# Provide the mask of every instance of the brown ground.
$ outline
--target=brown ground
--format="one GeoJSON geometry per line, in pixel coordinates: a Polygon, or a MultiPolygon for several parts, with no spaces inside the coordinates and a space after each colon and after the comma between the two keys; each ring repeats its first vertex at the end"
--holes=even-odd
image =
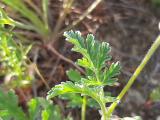
{"type": "MultiPolygon", "coordinates": [[[[95,36],[101,40],[106,41],[110,43],[112,47],[112,54],[115,60],[119,60],[123,67],[121,76],[119,82],[121,83],[119,87],[110,89],[114,94],[118,94],[123,87],[123,86],[132,74],[137,66],[140,62],[143,57],[151,44],[158,34],[158,20],[160,16],[158,12],[159,9],[152,6],[150,2],[143,0],[128,1],[122,0],[106,0],[96,8],[89,17],[82,21],[75,29],[81,31],[85,35],[90,32],[97,35],[95,36]]],[[[119,106],[120,106],[115,113],[120,116],[127,116],[138,115],[142,116],[144,120],[152,120],[156,119],[159,114],[160,116],[160,107],[153,104],[149,104],[150,99],[149,96],[150,92],[156,85],[153,81],[157,81],[160,79],[157,75],[158,69],[156,64],[159,64],[158,51],[156,56],[155,54],[150,63],[145,69],[142,75],[138,79],[126,97],[119,106]]],[[[57,61],[57,57],[51,53],[43,49],[44,50],[39,50],[39,53],[35,53],[38,57],[37,61],[46,79],[47,79],[51,86],[67,79],[64,71],[68,69],[72,66],[65,62],[59,59],[57,61]]],[[[90,0],[82,0],[76,2],[75,6],[65,20],[65,21],[70,23],[78,18],[79,14],[82,14],[85,9],[94,1],[90,0]]],[[[62,54],[67,57],[75,61],[79,56],[72,52],[70,52],[71,45],[63,42],[64,38],[58,40],[58,47],[62,54]]],[[[51,16],[50,19],[50,23],[54,29],[59,13],[62,3],[57,1],[52,0],[50,5],[51,10],[50,11],[51,16]]],[[[42,86],[38,88],[38,94],[45,96],[47,90],[42,86]]],[[[91,117],[92,110],[89,110],[88,114],[88,118],[93,120],[98,113],[91,117]]],[[[77,110],[74,110],[75,115],[78,115],[77,110]]],[[[75,116],[75,118],[79,118],[75,116]]]]}
{"type": "MultiPolygon", "coordinates": [[[[119,81],[120,85],[115,88],[108,88],[113,92],[114,96],[118,94],[134,71],[147,51],[151,44],[155,39],[158,34],[158,24],[160,17],[160,10],[158,7],[154,7],[149,0],[104,0],[94,11],[77,26],[73,29],[80,30],[84,36],[88,33],[93,33],[100,40],[109,42],[112,47],[113,62],[117,60],[121,62],[122,66],[122,74],[119,81]]],[[[160,62],[159,51],[157,51],[156,55],[154,55],[151,61],[147,66],[132,88],[123,100],[119,106],[116,110],[115,114],[122,117],[129,116],[139,115],[145,120],[155,120],[160,114],[160,105],[152,102],[149,96],[152,89],[156,87],[159,83],[158,83],[160,76],[158,73],[160,70],[160,62]]],[[[73,66],[62,60],[46,49],[45,48],[45,43],[41,46],[37,47],[32,50],[30,55],[31,59],[37,63],[43,75],[51,87],[60,82],[67,80],[66,76],[65,71],[73,66]]],[[[83,12],[94,0],[76,0],[71,12],[66,18],[64,23],[62,27],[64,28],[70,23],[78,18],[83,12]]],[[[64,38],[59,38],[56,43],[55,48],[62,54],[66,57],[74,61],[80,56],[70,51],[71,45],[64,42],[64,38]]],[[[51,29],[55,27],[60,11],[62,7],[62,2],[58,0],[51,0],[50,3],[49,22],[50,20],[51,29]]],[[[34,90],[33,91],[29,89],[25,94],[29,97],[38,95],[39,96],[46,96],[47,90],[41,80],[37,77],[38,85],[37,82],[33,85],[34,90]]],[[[87,116],[88,120],[97,120],[99,115],[95,110],[88,109],[87,116]]],[[[79,120],[79,110],[72,110],[75,120],[79,120]]],[[[38,4],[40,0],[35,0],[38,4]]],[[[66,111],[63,113],[66,114],[66,111]]]]}

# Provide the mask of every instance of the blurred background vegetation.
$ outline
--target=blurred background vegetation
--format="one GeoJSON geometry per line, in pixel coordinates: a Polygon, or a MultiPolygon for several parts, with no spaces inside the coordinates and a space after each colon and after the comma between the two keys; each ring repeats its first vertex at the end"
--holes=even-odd
{"type": "MultiPolygon", "coordinates": [[[[24,112],[30,104],[35,104],[37,101],[37,106],[42,106],[42,112],[45,116],[45,111],[49,111],[54,109],[59,110],[56,106],[49,108],[50,104],[40,98],[30,100],[36,97],[41,97],[45,98],[48,91],[52,86],[68,79],[65,71],[71,68],[75,68],[80,71],[82,70],[73,62],[81,56],[70,51],[71,45],[65,42],[62,36],[64,31],[72,29],[81,31],[83,36],[89,33],[95,34],[98,39],[111,43],[112,51],[113,61],[119,61],[122,65],[121,77],[119,75],[119,84],[112,89],[112,87],[107,87],[106,90],[111,92],[116,96],[121,90],[138,65],[148,49],[159,33],[158,26],[160,18],[160,0],[81,0],[0,0],[0,24],[1,22],[0,31],[0,84],[1,89],[0,94],[0,102],[5,99],[1,96],[10,89],[14,89],[18,97],[18,98],[10,92],[6,94],[6,99],[12,99],[17,104],[21,105],[24,112]],[[40,105],[38,101],[46,102],[47,106],[40,105]],[[13,35],[6,35],[6,29],[13,35]],[[11,25],[4,28],[3,24],[11,25]]],[[[149,63],[141,75],[116,110],[115,114],[119,116],[134,116],[139,115],[145,120],[160,120],[160,50],[158,50],[149,63]]],[[[70,115],[76,120],[80,119],[79,108],[72,107],[68,108],[66,101],[57,98],[52,102],[59,105],[61,110],[62,115],[68,119],[70,115]]],[[[95,120],[99,119],[99,115],[95,109],[87,108],[87,116],[88,120],[95,120]]],[[[20,112],[23,120],[25,113],[20,112]]],[[[0,109],[4,105],[0,103],[0,109]]],[[[17,111],[21,111],[18,107],[17,111]]],[[[70,99],[71,96],[67,98],[70,99]]]]}

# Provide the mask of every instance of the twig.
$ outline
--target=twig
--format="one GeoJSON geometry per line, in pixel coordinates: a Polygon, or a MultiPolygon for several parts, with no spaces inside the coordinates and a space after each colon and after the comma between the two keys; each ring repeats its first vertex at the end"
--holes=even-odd
{"type": "Polygon", "coordinates": [[[22,96],[26,103],[28,100],[29,100],[22,89],[18,88],[17,89],[17,90],[21,96],[22,96]]]}
{"type": "Polygon", "coordinates": [[[34,67],[34,68],[36,72],[42,80],[48,90],[50,90],[50,88],[48,84],[44,78],[41,74],[36,64],[33,63],[34,67]]]}
{"type": "MultiPolygon", "coordinates": [[[[39,52],[40,48],[36,48],[33,53],[34,54],[34,57],[33,57],[33,63],[37,64],[37,59],[38,59],[39,52]]],[[[34,95],[34,97],[37,97],[37,84],[36,84],[36,79],[33,80],[32,90],[33,89],[33,95],[34,95]]],[[[34,67],[34,66],[33,66],[34,67]]],[[[34,69],[34,68],[33,69],[34,69]]]]}
{"type": "Polygon", "coordinates": [[[36,64],[31,61],[30,59],[27,60],[31,63],[29,64],[32,64],[34,69],[37,74],[41,79],[44,84],[49,91],[50,89],[50,88],[48,84],[40,72],[36,64]]]}
{"type": "MultiPolygon", "coordinates": [[[[48,81],[50,82],[52,78],[52,77],[55,73],[58,65],[60,61],[60,59],[59,57],[56,61],[54,66],[50,74],[50,77],[48,81]]],[[[63,47],[62,51],[63,53],[66,49],[66,47],[63,47]]]]}
{"type": "Polygon", "coordinates": [[[77,25],[87,16],[91,13],[102,0],[95,0],[90,6],[84,13],[84,14],[81,15],[78,20],[74,21],[72,24],[61,31],[60,32],[60,33],[55,36],[54,35],[54,39],[58,38],[60,36],[66,31],[71,29],[77,25]]]}
{"type": "Polygon", "coordinates": [[[52,69],[50,74],[49,77],[50,75],[48,82],[49,80],[49,84],[51,82],[52,78],[55,73],[57,69],[57,67],[60,61],[60,58],[58,58],[55,63],[53,69],[52,69]]]}
{"type": "Polygon", "coordinates": [[[52,46],[50,43],[47,47],[48,49],[49,50],[56,55],[61,59],[67,62],[72,65],[80,71],[80,72],[84,74],[84,73],[83,69],[78,66],[71,60],[65,57],[61,54],[53,47],[52,46]]]}

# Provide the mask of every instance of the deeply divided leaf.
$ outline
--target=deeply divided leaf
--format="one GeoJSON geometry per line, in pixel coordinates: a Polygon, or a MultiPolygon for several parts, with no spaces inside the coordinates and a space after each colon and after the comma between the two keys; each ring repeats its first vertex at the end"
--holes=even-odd
{"type": "Polygon", "coordinates": [[[67,75],[71,81],[76,82],[80,81],[81,80],[81,76],[79,72],[75,70],[71,69],[68,71],[67,70],[67,75]]]}
{"type": "Polygon", "coordinates": [[[86,87],[80,84],[75,84],[72,82],[68,81],[66,82],[62,82],[62,83],[57,85],[51,89],[48,93],[48,94],[47,98],[49,99],[56,96],[68,93],[80,93],[84,95],[87,95],[94,98],[95,97],[97,97],[96,91],[97,93],[96,89],[91,89],[93,88],[86,87]]]}
{"type": "Polygon", "coordinates": [[[57,85],[54,86],[48,93],[47,99],[48,98],[49,99],[56,96],[62,95],[66,95],[67,96],[61,98],[71,101],[68,104],[72,107],[80,106],[82,103],[83,96],[88,96],[87,99],[87,105],[91,107],[92,106],[96,106],[97,103],[101,103],[105,105],[107,103],[114,102],[115,98],[110,95],[105,95],[104,87],[107,86],[114,86],[117,81],[117,76],[120,72],[120,67],[121,69],[119,62],[113,63],[110,65],[107,64],[108,61],[112,59],[109,53],[111,49],[108,43],[106,42],[102,42],[102,43],[95,39],[93,35],[92,34],[88,34],[86,38],[83,38],[80,32],[79,31],[73,32],[74,31],[69,31],[64,33],[64,37],[65,36],[67,41],[74,45],[73,46],[72,50],[81,54],[82,54],[82,58],[78,59],[76,63],[80,66],[84,68],[85,72],[86,73],[81,75],[78,71],[73,70],[69,70],[67,73],[68,77],[72,82],[69,81],[65,82],[61,82],[61,84],[57,85]]]}
{"type": "Polygon", "coordinates": [[[74,46],[72,50],[81,53],[83,56],[83,58],[78,60],[78,64],[83,67],[91,69],[93,71],[97,70],[101,70],[105,65],[105,63],[106,61],[111,59],[111,57],[108,53],[110,52],[110,48],[108,43],[104,42],[100,43],[99,42],[95,40],[94,36],[92,34],[88,34],[86,39],[85,39],[82,37],[80,32],[76,31],[77,32],[70,31],[69,32],[65,32],[64,35],[67,38],[65,39],[74,45],[74,46]]]}

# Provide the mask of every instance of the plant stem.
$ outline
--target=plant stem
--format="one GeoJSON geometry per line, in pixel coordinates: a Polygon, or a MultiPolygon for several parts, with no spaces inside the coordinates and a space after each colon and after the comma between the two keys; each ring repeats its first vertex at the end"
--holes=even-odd
{"type": "Polygon", "coordinates": [[[107,120],[107,110],[105,104],[106,103],[103,103],[100,99],[98,102],[101,108],[101,113],[102,111],[101,115],[102,113],[102,119],[100,120],[107,120]]]}
{"type": "Polygon", "coordinates": [[[83,100],[81,112],[81,120],[85,120],[86,108],[87,99],[85,95],[83,98],[83,100]]]}
{"type": "Polygon", "coordinates": [[[125,87],[123,89],[117,97],[117,101],[112,103],[109,108],[107,113],[107,117],[108,117],[110,118],[114,110],[118,104],[119,102],[130,88],[134,82],[145,66],[148,62],[151,57],[155,52],[156,50],[160,45],[160,34],[152,45],[151,47],[144,58],[143,59],[139,66],[137,68],[132,76],[129,80],[125,87]]]}

